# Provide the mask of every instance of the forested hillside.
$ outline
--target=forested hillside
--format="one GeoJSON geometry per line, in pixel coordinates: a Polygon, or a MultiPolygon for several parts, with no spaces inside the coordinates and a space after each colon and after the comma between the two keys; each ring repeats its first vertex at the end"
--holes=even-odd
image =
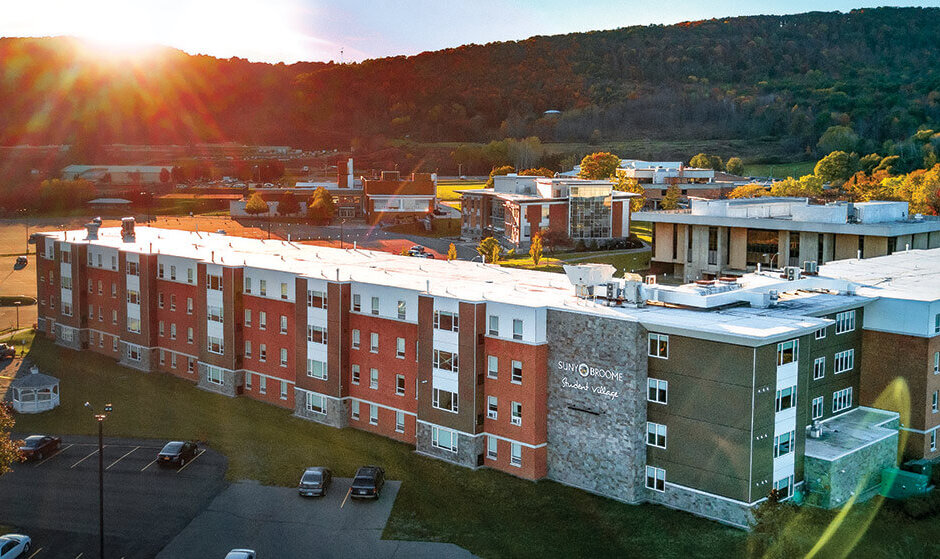
{"type": "Polygon", "coordinates": [[[413,56],[372,60],[357,64],[264,64],[189,55],[170,49],[136,62],[94,60],[68,39],[0,39],[0,145],[74,143],[91,150],[98,143],[179,143],[226,140],[307,147],[347,147],[357,138],[406,138],[417,141],[485,142],[495,138],[537,136],[544,142],[588,142],[638,139],[777,138],[795,155],[816,151],[819,139],[830,126],[844,125],[860,138],[859,152],[875,151],[885,141],[907,138],[919,127],[940,128],[940,9],[886,8],[837,13],[744,17],[534,38],[523,41],[473,45],[413,56]]]}

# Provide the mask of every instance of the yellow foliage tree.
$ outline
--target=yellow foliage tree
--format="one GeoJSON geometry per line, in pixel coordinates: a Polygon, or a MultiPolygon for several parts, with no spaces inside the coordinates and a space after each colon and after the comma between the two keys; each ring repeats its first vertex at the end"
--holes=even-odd
{"type": "Polygon", "coordinates": [[[769,193],[764,185],[752,183],[736,187],[729,193],[728,197],[732,199],[761,197],[770,195],[769,193]]]}

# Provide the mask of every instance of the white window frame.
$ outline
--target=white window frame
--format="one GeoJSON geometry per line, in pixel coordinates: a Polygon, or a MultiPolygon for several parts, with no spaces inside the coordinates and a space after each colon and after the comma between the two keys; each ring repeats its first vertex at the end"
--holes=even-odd
{"type": "Polygon", "coordinates": [[[379,386],[379,372],[377,368],[370,368],[370,389],[378,390],[379,386]]]}
{"type": "Polygon", "coordinates": [[[498,420],[498,396],[488,395],[487,398],[487,419],[498,420]]]}
{"type": "Polygon", "coordinates": [[[451,392],[436,388],[432,388],[432,407],[453,413],[459,413],[459,393],[451,392]],[[442,407],[440,393],[446,393],[451,395],[451,408],[442,407]]]}
{"type": "Polygon", "coordinates": [[[647,401],[666,405],[668,402],[668,381],[652,378],[648,378],[647,401]]]}
{"type": "Polygon", "coordinates": [[[497,379],[498,375],[499,361],[498,356],[488,355],[487,358],[487,377],[491,379],[497,379]]]}
{"type": "Polygon", "coordinates": [[[323,415],[327,415],[326,403],[326,399],[323,395],[310,392],[306,392],[305,397],[305,407],[307,411],[323,415]]]}
{"type": "Polygon", "coordinates": [[[378,406],[374,404],[370,404],[369,421],[369,425],[378,425],[378,406]]]}
{"type": "Polygon", "coordinates": [[[825,376],[826,359],[824,355],[823,357],[819,357],[814,360],[813,371],[813,380],[818,380],[824,378],[825,376]]]}
{"type": "Polygon", "coordinates": [[[396,358],[403,359],[406,357],[405,338],[398,337],[396,340],[396,358]]]}
{"type": "Polygon", "coordinates": [[[359,421],[360,417],[360,401],[353,399],[351,402],[351,419],[359,421]]]}
{"type": "Polygon", "coordinates": [[[842,312],[836,314],[836,333],[837,335],[850,332],[855,330],[855,310],[848,311],[842,312]]]}
{"type": "Polygon", "coordinates": [[[773,457],[778,458],[786,455],[795,452],[795,444],[796,442],[795,431],[790,431],[774,437],[773,450],[773,457]]]}
{"type": "Polygon", "coordinates": [[[400,396],[404,396],[406,391],[405,384],[405,376],[402,374],[396,374],[396,395],[400,396]]]}
{"type": "Polygon", "coordinates": [[[664,334],[654,333],[649,333],[648,338],[648,356],[661,359],[668,359],[669,351],[669,336],[664,334]]]}
{"type": "Polygon", "coordinates": [[[306,361],[306,368],[307,376],[321,380],[328,380],[327,362],[309,358],[306,361]]]}
{"type": "Polygon", "coordinates": [[[838,413],[851,408],[852,407],[853,387],[848,387],[834,392],[832,400],[832,413],[838,413]]]}
{"type": "Polygon", "coordinates": [[[379,353],[379,334],[375,332],[370,332],[370,353],[379,353]]]}
{"type": "Polygon", "coordinates": [[[850,371],[854,368],[854,348],[835,353],[834,359],[834,374],[839,374],[850,371]]]}
{"type": "Polygon", "coordinates": [[[513,360],[511,363],[511,373],[510,382],[513,384],[522,384],[524,374],[523,365],[522,361],[513,360]]]}
{"type": "Polygon", "coordinates": [[[351,349],[360,349],[360,329],[353,329],[351,335],[351,349]]]}
{"type": "Polygon", "coordinates": [[[405,416],[404,412],[400,410],[396,410],[395,425],[395,432],[400,433],[404,433],[405,420],[405,416]]]}
{"type": "Polygon", "coordinates": [[[515,442],[510,442],[510,466],[521,467],[522,465],[522,444],[515,442]]]}
{"type": "Polygon", "coordinates": [[[794,385],[776,390],[775,405],[775,412],[778,413],[796,407],[797,403],[797,385],[794,385]],[[789,398],[789,402],[784,403],[786,398],[789,398]]]}
{"type": "Polygon", "coordinates": [[[217,367],[211,366],[206,366],[207,377],[207,381],[210,383],[215,384],[220,386],[224,385],[224,378],[223,374],[222,369],[217,367]]]}
{"type": "Polygon", "coordinates": [[[646,465],[645,488],[659,492],[665,492],[665,486],[666,472],[664,469],[646,465]]]}
{"type": "Polygon", "coordinates": [[[523,340],[524,336],[524,324],[522,319],[513,319],[513,331],[512,340],[523,340]]]}
{"type": "Polygon", "coordinates": [[[799,357],[799,339],[792,339],[777,344],[777,367],[782,366],[793,362],[797,362],[799,357]],[[792,357],[788,360],[784,362],[788,347],[792,350],[792,357]]]}
{"type": "Polygon", "coordinates": [[[510,421],[511,425],[518,426],[522,426],[522,405],[520,402],[512,401],[511,404],[511,412],[510,421]]]}
{"type": "Polygon", "coordinates": [[[492,460],[498,460],[498,443],[499,439],[491,435],[487,437],[487,451],[486,458],[492,460]]]}
{"type": "Polygon", "coordinates": [[[458,450],[458,435],[456,431],[436,426],[432,426],[431,443],[433,447],[452,452],[456,454],[458,450]],[[441,439],[441,433],[446,433],[450,439],[450,444],[448,445],[442,444],[441,439]]]}
{"type": "Polygon", "coordinates": [[[824,396],[818,396],[812,400],[811,407],[811,419],[814,420],[821,419],[824,414],[824,396]]]}
{"type": "Polygon", "coordinates": [[[646,428],[646,442],[647,446],[665,449],[667,448],[667,426],[663,424],[647,421],[646,428]]]}
{"type": "Polygon", "coordinates": [[[815,331],[814,335],[814,339],[817,340],[825,339],[827,335],[827,327],[823,327],[815,331]]]}

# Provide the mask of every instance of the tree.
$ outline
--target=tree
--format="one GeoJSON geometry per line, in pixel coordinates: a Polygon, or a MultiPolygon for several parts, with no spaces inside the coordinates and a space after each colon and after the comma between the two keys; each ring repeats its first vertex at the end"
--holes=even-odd
{"type": "Polygon", "coordinates": [[[850,154],[844,151],[833,151],[823,158],[819,160],[814,169],[814,174],[824,181],[839,185],[848,180],[857,171],[858,161],[856,154],[850,154]]]}
{"type": "Polygon", "coordinates": [[[263,214],[269,212],[269,207],[259,192],[255,192],[251,196],[246,204],[245,211],[248,214],[253,216],[263,214]]]}
{"type": "Polygon", "coordinates": [[[497,239],[493,237],[487,237],[480,242],[476,248],[477,252],[483,257],[485,262],[494,264],[498,263],[502,252],[502,248],[497,239]]]}
{"type": "Polygon", "coordinates": [[[767,196],[769,195],[768,191],[763,185],[754,183],[738,186],[729,193],[728,197],[732,199],[745,198],[751,198],[767,196]]]}
{"type": "Polygon", "coordinates": [[[822,153],[830,153],[836,151],[852,152],[858,147],[859,139],[856,133],[849,126],[841,125],[829,127],[821,136],[817,142],[817,146],[822,153]]]}
{"type": "Polygon", "coordinates": [[[635,193],[640,196],[631,199],[630,203],[632,212],[636,212],[642,210],[646,202],[645,191],[644,187],[634,178],[621,177],[617,177],[613,187],[614,190],[618,191],[635,193]]]}
{"type": "Polygon", "coordinates": [[[859,163],[859,170],[867,175],[871,175],[874,170],[879,166],[883,158],[876,153],[872,153],[860,158],[859,163]]]}
{"type": "Polygon", "coordinates": [[[534,266],[538,266],[542,258],[543,254],[543,245],[540,233],[539,235],[537,232],[532,238],[529,253],[532,259],[534,266]]]}
{"type": "Polygon", "coordinates": [[[681,194],[681,191],[677,184],[672,184],[667,189],[667,191],[660,203],[660,208],[664,210],[673,210],[677,209],[681,194]]]}
{"type": "Polygon", "coordinates": [[[543,167],[533,168],[526,169],[518,173],[521,176],[552,177],[554,178],[555,172],[550,169],[543,167]]]}
{"type": "Polygon", "coordinates": [[[283,216],[291,215],[299,213],[301,210],[300,204],[297,198],[291,191],[286,191],[281,197],[278,202],[278,206],[277,211],[278,215],[283,216]]]}
{"type": "Polygon", "coordinates": [[[447,254],[446,258],[448,261],[452,261],[457,259],[457,253],[456,248],[454,243],[450,243],[447,254]]]}
{"type": "Polygon", "coordinates": [[[8,473],[11,465],[22,460],[19,450],[24,441],[12,439],[11,435],[14,425],[14,419],[5,403],[0,403],[0,475],[8,473]]]}
{"type": "Polygon", "coordinates": [[[581,161],[580,168],[579,177],[585,179],[599,180],[608,179],[614,176],[616,171],[620,164],[620,158],[612,153],[606,152],[596,152],[585,156],[581,161]]]}
{"type": "Polygon", "coordinates": [[[773,196],[793,196],[810,197],[822,195],[823,189],[823,180],[816,175],[806,175],[798,179],[790,177],[782,181],[777,181],[772,184],[770,194],[773,196]]]}
{"type": "Polygon", "coordinates": [[[738,175],[743,175],[745,171],[744,166],[742,160],[738,157],[730,157],[727,161],[725,166],[726,170],[729,174],[738,175]]]}
{"type": "Polygon", "coordinates": [[[331,195],[322,185],[315,190],[308,203],[307,216],[312,222],[320,224],[330,222],[335,214],[335,204],[331,195]]]}
{"type": "Polygon", "coordinates": [[[489,174],[489,178],[485,186],[487,188],[492,188],[494,183],[493,176],[500,176],[507,175],[511,173],[515,172],[515,168],[509,165],[504,165],[502,166],[494,167],[489,174]]]}
{"type": "Polygon", "coordinates": [[[707,154],[703,153],[699,153],[690,160],[689,165],[695,168],[712,169],[716,171],[723,171],[725,168],[724,164],[720,156],[707,154]]]}
{"type": "Polygon", "coordinates": [[[171,175],[173,182],[178,184],[185,182],[186,178],[186,172],[184,168],[176,164],[171,170],[171,175]]]}
{"type": "Polygon", "coordinates": [[[566,231],[562,229],[557,230],[549,228],[544,228],[539,233],[540,238],[544,245],[548,247],[550,252],[554,254],[558,247],[567,246],[571,246],[572,242],[566,231]]]}
{"type": "Polygon", "coordinates": [[[170,173],[166,168],[162,168],[159,174],[159,179],[162,184],[165,184],[169,182],[171,177],[170,173]]]}

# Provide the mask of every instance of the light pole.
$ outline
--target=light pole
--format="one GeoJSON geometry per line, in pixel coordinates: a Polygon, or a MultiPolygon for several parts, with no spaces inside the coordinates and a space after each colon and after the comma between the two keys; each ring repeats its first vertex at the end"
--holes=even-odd
{"type": "MultiPolygon", "coordinates": [[[[104,471],[103,448],[103,423],[112,409],[112,404],[108,403],[104,405],[103,413],[95,413],[94,415],[98,425],[99,482],[99,555],[100,559],[104,559],[105,554],[104,519],[104,500],[103,475],[104,471]]],[[[87,400],[84,405],[94,412],[94,409],[87,400]]]]}
{"type": "Polygon", "coordinates": [[[21,301],[15,301],[14,304],[16,311],[16,326],[15,331],[17,331],[18,333],[19,327],[19,310],[21,303],[21,301]]]}

